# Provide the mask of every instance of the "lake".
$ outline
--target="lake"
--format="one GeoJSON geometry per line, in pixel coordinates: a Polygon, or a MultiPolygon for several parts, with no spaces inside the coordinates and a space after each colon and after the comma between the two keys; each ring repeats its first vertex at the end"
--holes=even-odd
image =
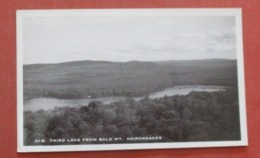
{"type": "MultiPolygon", "coordinates": [[[[117,96],[113,97],[102,97],[98,98],[78,99],[65,99],[45,98],[37,98],[26,100],[24,102],[24,111],[36,111],[42,109],[44,110],[53,109],[56,107],[63,107],[67,106],[74,107],[85,106],[89,103],[93,101],[102,101],[104,104],[108,104],[117,101],[124,100],[125,97],[121,96],[117,96]]],[[[185,95],[193,91],[204,91],[208,92],[221,91],[225,91],[226,87],[222,86],[196,85],[188,85],[184,86],[176,86],[169,88],[164,89],[164,90],[152,93],[148,97],[152,99],[163,97],[166,95],[168,96],[181,95],[185,95]]],[[[136,97],[135,100],[139,100],[143,98],[144,97],[136,97]]]]}

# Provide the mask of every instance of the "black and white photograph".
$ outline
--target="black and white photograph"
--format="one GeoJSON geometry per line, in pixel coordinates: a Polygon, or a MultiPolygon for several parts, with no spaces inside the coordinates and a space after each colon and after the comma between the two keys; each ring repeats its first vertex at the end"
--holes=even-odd
{"type": "Polygon", "coordinates": [[[17,90],[18,152],[84,151],[103,150],[150,149],[237,146],[247,146],[247,140],[245,93],[241,9],[81,9],[77,10],[17,10],[17,90]]]}

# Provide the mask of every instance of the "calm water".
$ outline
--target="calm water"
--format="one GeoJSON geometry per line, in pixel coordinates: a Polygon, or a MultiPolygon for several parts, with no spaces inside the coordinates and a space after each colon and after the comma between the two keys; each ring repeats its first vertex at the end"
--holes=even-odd
{"type": "MultiPolygon", "coordinates": [[[[42,109],[44,110],[53,109],[56,107],[73,106],[85,106],[89,103],[93,101],[101,101],[105,104],[109,104],[109,103],[117,101],[124,100],[124,97],[116,96],[118,97],[102,97],[98,98],[80,99],[64,99],[44,98],[36,98],[24,101],[24,110],[26,111],[30,110],[32,111],[36,111],[42,109]]],[[[206,92],[221,91],[225,90],[227,89],[223,86],[203,86],[199,85],[193,86],[190,85],[186,86],[177,86],[170,88],[164,89],[164,90],[153,93],[151,93],[148,97],[153,99],[163,97],[166,95],[168,96],[181,95],[185,95],[192,91],[208,91],[206,92]]],[[[139,100],[143,98],[144,97],[138,97],[133,99],[138,100],[139,100]]]]}

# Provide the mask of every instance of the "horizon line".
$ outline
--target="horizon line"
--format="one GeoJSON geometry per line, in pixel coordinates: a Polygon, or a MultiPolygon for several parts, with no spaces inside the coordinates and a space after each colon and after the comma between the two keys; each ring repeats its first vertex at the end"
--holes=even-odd
{"type": "Polygon", "coordinates": [[[161,62],[176,61],[193,61],[208,60],[236,60],[238,59],[222,58],[209,58],[207,59],[190,59],[174,60],[175,59],[171,60],[155,60],[147,61],[137,60],[121,61],[117,61],[101,60],[80,60],[68,61],[53,63],[35,63],[27,64],[23,64],[24,66],[31,65],[41,65],[54,64],[52,65],[59,64],[67,63],[80,62],[88,61],[103,62],[108,62],[121,63],[136,62],[161,62]]]}

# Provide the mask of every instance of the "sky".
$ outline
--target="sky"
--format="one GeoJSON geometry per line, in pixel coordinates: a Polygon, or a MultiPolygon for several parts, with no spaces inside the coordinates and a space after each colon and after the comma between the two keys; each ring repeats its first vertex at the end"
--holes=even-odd
{"type": "Polygon", "coordinates": [[[23,19],[23,56],[24,64],[47,63],[56,63],[72,61],[89,60],[118,61],[122,62],[135,60],[142,61],[184,60],[221,58],[228,59],[236,59],[235,17],[229,16],[203,16],[181,15],[183,16],[169,15],[125,15],[118,14],[112,15],[101,14],[99,15],[60,16],[38,17],[27,17],[23,19]]]}

